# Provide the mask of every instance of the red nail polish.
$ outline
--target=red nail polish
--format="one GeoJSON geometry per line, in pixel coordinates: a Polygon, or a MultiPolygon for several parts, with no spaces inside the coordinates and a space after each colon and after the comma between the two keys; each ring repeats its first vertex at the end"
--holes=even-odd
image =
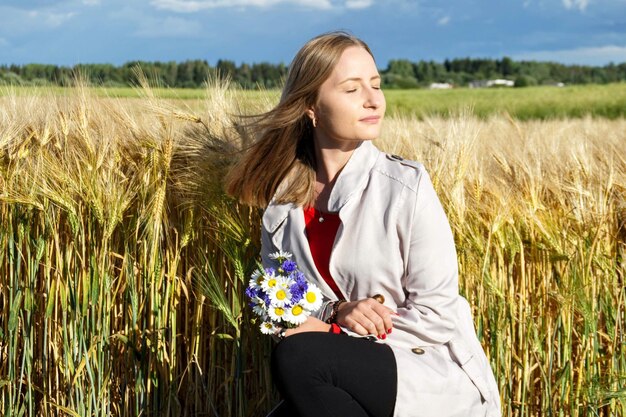
{"type": "Polygon", "coordinates": [[[382,337],[383,340],[386,339],[387,335],[386,337],[386,334],[383,334],[382,337]]]}
{"type": "Polygon", "coordinates": [[[392,328],[390,328],[387,330],[387,334],[390,334],[392,332],[392,328]]]}

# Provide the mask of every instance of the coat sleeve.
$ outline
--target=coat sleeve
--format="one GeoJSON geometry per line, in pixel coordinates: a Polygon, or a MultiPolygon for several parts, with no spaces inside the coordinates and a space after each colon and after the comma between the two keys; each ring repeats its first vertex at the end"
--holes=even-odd
{"type": "Polygon", "coordinates": [[[405,304],[397,309],[399,317],[394,317],[394,326],[419,339],[415,342],[427,345],[443,344],[451,339],[455,329],[456,305],[458,298],[458,270],[457,257],[453,237],[447,217],[433,187],[430,177],[420,164],[417,191],[413,194],[415,198],[409,219],[410,224],[406,229],[403,248],[405,271],[402,285],[406,295],[405,304]]]}

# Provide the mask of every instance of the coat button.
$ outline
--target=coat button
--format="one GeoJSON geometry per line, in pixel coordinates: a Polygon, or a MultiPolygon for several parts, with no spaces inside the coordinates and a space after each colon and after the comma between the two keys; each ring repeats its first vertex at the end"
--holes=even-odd
{"type": "Polygon", "coordinates": [[[420,348],[421,347],[416,347],[411,349],[412,352],[418,355],[424,354],[425,353],[424,349],[420,348]]]}

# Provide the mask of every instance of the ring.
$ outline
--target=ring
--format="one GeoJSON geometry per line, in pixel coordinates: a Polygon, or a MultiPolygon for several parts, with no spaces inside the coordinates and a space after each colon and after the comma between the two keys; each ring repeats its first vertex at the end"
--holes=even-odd
{"type": "Polygon", "coordinates": [[[384,296],[381,294],[375,294],[375,295],[370,298],[372,298],[377,301],[381,304],[384,304],[385,300],[384,296]]]}

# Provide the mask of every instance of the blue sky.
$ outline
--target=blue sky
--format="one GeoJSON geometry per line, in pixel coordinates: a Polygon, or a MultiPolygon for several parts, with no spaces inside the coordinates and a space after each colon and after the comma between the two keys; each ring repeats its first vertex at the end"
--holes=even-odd
{"type": "Polygon", "coordinates": [[[178,61],[189,59],[205,59],[212,65],[220,58],[242,63],[267,62],[288,64],[299,47],[310,38],[325,31],[340,29],[348,30],[366,41],[374,51],[379,68],[385,68],[389,59],[430,60],[442,61],[446,58],[473,57],[528,59],[595,65],[626,62],[626,0],[302,0],[0,0],[0,64],[23,64],[32,62],[71,65],[78,63],[112,63],[118,65],[131,60],[178,61]]]}

